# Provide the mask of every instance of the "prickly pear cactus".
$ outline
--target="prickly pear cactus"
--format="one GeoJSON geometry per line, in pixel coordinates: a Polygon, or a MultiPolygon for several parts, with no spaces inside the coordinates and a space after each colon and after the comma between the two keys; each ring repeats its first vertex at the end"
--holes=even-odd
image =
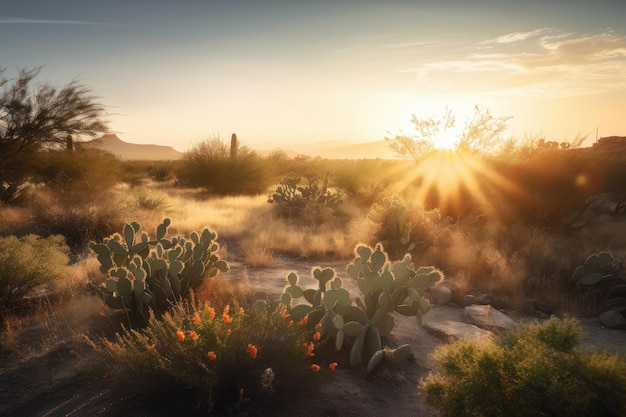
{"type": "Polygon", "coordinates": [[[280,300],[296,320],[308,314],[310,323],[321,325],[320,332],[323,336],[334,339],[335,348],[340,351],[346,347],[350,349],[350,362],[352,367],[363,367],[368,373],[372,371],[384,360],[394,362],[405,360],[410,356],[411,350],[410,346],[404,345],[394,349],[382,347],[381,337],[389,335],[394,327],[392,312],[415,317],[419,323],[430,306],[423,293],[427,289],[436,286],[443,278],[443,273],[434,267],[421,267],[414,270],[411,266],[411,258],[407,255],[403,260],[392,265],[388,261],[388,257],[379,243],[375,249],[362,245],[356,248],[356,259],[346,268],[350,278],[356,281],[362,294],[352,303],[350,293],[342,287],[343,282],[331,268],[324,269],[316,268],[312,271],[313,277],[319,281],[319,289],[305,289],[299,286],[297,274],[292,273],[287,276],[287,284],[280,300]],[[294,304],[294,300],[303,296],[309,304],[294,304]]]}
{"type": "Polygon", "coordinates": [[[195,289],[207,279],[228,270],[228,264],[216,255],[219,246],[216,241],[217,235],[206,228],[200,233],[192,232],[189,238],[178,236],[171,239],[167,239],[167,229],[171,222],[167,218],[157,227],[155,239],[151,239],[145,232],[140,232],[140,225],[136,222],[126,224],[122,234],[115,234],[100,243],[93,243],[89,246],[96,254],[101,265],[100,270],[109,276],[103,289],[105,303],[113,308],[130,310],[134,317],[145,320],[149,309],[160,315],[180,300],[189,296],[190,289],[195,289]]]}
{"type": "Polygon", "coordinates": [[[606,252],[599,253],[588,256],[583,264],[577,267],[572,277],[572,279],[576,284],[588,286],[597,284],[604,280],[613,278],[615,274],[622,266],[621,264],[617,262],[611,254],[606,252]]]}

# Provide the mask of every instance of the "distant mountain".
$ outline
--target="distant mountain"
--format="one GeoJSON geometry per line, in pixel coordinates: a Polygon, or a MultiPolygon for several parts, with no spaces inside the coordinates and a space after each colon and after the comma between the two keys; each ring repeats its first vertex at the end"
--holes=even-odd
{"type": "Polygon", "coordinates": [[[145,144],[134,144],[123,141],[115,134],[108,134],[96,139],[83,143],[83,146],[96,148],[110,152],[122,160],[173,160],[180,159],[183,154],[169,146],[145,144]]]}
{"type": "MultiPolygon", "coordinates": [[[[394,159],[398,157],[390,150],[386,141],[382,140],[373,142],[357,143],[346,141],[323,141],[307,143],[295,143],[287,149],[279,147],[263,150],[253,149],[262,156],[266,156],[276,152],[283,152],[290,158],[300,155],[330,159],[394,159]]],[[[173,160],[180,159],[184,154],[168,146],[145,144],[134,144],[123,141],[116,134],[109,134],[88,142],[84,142],[83,146],[96,148],[110,152],[122,160],[173,160]]]]}
{"type": "Polygon", "coordinates": [[[380,141],[359,143],[355,143],[347,141],[326,141],[307,143],[295,143],[287,149],[273,149],[269,151],[258,151],[260,154],[265,155],[281,150],[291,157],[295,155],[306,155],[330,159],[395,159],[399,157],[392,151],[385,140],[380,141]]]}

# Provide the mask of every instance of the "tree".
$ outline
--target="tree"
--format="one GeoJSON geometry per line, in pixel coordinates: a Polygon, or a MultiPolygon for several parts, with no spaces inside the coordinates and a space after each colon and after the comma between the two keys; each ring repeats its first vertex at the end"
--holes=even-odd
{"type": "MultiPolygon", "coordinates": [[[[414,125],[415,133],[411,135],[403,134],[390,138],[385,138],[391,149],[403,157],[417,160],[429,154],[437,151],[435,140],[438,135],[454,127],[456,120],[450,109],[446,109],[444,115],[439,119],[431,117],[419,117],[413,114],[410,122],[414,125]]],[[[502,136],[507,126],[507,122],[510,117],[495,117],[487,110],[483,111],[476,105],[472,116],[466,123],[455,145],[455,151],[478,153],[482,154],[494,152],[504,143],[502,136]]]]}
{"type": "Polygon", "coordinates": [[[34,83],[41,70],[41,67],[32,69],[19,69],[16,79],[5,78],[4,69],[0,68],[0,144],[0,201],[7,201],[14,197],[30,174],[30,170],[35,164],[40,152],[44,150],[66,147],[72,150],[74,140],[98,135],[107,132],[104,107],[92,93],[90,89],[75,80],[59,88],[45,83],[34,83]]]}

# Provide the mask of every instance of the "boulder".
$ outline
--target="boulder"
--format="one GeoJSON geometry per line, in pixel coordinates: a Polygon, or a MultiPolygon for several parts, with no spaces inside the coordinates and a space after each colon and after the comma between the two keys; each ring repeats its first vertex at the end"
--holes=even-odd
{"type": "Polygon", "coordinates": [[[610,309],[599,315],[598,317],[600,321],[605,327],[612,328],[626,328],[626,319],[624,316],[614,309],[610,309]]]}
{"type": "Polygon", "coordinates": [[[445,320],[443,321],[426,322],[421,326],[425,329],[436,336],[446,340],[455,340],[467,338],[474,340],[482,340],[486,338],[490,338],[492,336],[492,332],[478,327],[474,325],[456,321],[445,320]]]}
{"type": "Polygon", "coordinates": [[[464,308],[464,316],[468,322],[482,328],[496,329],[505,330],[514,328],[516,326],[516,322],[508,316],[489,305],[472,305],[464,308]]]}
{"type": "Polygon", "coordinates": [[[452,301],[453,295],[452,297],[452,292],[449,287],[443,284],[440,284],[435,287],[428,289],[428,293],[433,302],[433,303],[441,305],[442,304],[446,304],[452,301]]]}

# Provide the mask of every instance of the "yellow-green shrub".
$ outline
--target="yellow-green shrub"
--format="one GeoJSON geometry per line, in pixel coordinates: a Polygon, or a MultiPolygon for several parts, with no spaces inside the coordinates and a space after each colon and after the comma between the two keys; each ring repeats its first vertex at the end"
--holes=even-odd
{"type": "Polygon", "coordinates": [[[581,331],[578,323],[572,319],[561,320],[554,318],[542,324],[521,325],[517,330],[503,333],[494,340],[480,343],[464,340],[443,346],[436,351],[434,356],[440,367],[439,372],[432,373],[420,383],[420,389],[426,393],[428,402],[438,407],[442,417],[489,416],[623,416],[626,412],[626,359],[615,354],[584,351],[578,347],[581,331]]]}
{"type": "Polygon", "coordinates": [[[14,311],[21,306],[25,296],[37,286],[63,279],[71,273],[68,266],[69,260],[69,249],[64,240],[63,236],[56,235],[45,238],[32,234],[19,238],[15,236],[0,237],[0,319],[5,313],[14,311]]]}

